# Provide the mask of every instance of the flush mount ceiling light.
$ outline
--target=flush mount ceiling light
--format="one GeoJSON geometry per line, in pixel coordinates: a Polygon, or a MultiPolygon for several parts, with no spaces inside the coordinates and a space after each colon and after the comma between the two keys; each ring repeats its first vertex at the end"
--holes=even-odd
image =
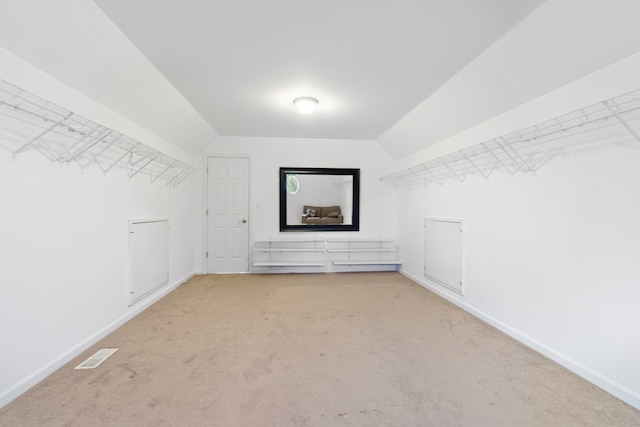
{"type": "Polygon", "coordinates": [[[293,102],[297,108],[300,112],[308,114],[314,111],[315,108],[319,102],[318,99],[311,97],[298,97],[293,100],[293,102]]]}

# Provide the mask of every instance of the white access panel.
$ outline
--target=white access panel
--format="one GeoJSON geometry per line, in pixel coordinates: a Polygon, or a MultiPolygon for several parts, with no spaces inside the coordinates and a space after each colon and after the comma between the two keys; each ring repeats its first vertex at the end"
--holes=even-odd
{"type": "Polygon", "coordinates": [[[424,223],[425,237],[425,246],[424,273],[426,278],[453,291],[462,295],[463,293],[463,225],[462,220],[454,219],[444,219],[426,218],[424,223]]]}
{"type": "Polygon", "coordinates": [[[169,282],[169,218],[156,218],[152,219],[129,220],[129,267],[130,271],[129,300],[129,307],[151,293],[169,282]]]}

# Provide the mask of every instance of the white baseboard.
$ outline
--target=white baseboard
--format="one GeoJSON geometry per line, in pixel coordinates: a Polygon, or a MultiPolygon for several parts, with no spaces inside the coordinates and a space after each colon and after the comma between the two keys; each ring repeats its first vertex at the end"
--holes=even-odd
{"type": "Polygon", "coordinates": [[[400,274],[435,293],[464,310],[494,327],[511,337],[557,363],[630,405],[640,410],[640,394],[635,392],[600,374],[519,331],[466,303],[461,299],[462,297],[431,282],[427,279],[415,276],[401,269],[400,274]]]}
{"type": "Polygon", "coordinates": [[[88,337],[60,355],[28,376],[0,394],[0,409],[9,403],[79,355],[84,351],[115,330],[156,302],[177,288],[195,275],[194,271],[170,285],[164,286],[141,301],[133,306],[129,307],[126,313],[95,333],[88,337]]]}

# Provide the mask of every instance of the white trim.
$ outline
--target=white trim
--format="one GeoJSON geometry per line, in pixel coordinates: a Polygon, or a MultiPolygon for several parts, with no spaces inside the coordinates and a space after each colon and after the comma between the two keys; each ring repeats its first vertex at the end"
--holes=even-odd
{"type": "Polygon", "coordinates": [[[573,372],[588,381],[630,405],[640,410],[640,394],[637,393],[577,362],[552,348],[536,340],[461,300],[459,295],[433,284],[429,281],[415,276],[401,269],[399,273],[438,295],[518,341],[573,372]]]}
{"type": "Polygon", "coordinates": [[[123,315],[58,356],[11,387],[3,391],[0,395],[0,408],[5,406],[53,373],[74,359],[87,349],[139,314],[147,308],[193,277],[195,273],[191,273],[169,286],[165,286],[145,299],[141,301],[136,305],[132,307],[127,307],[128,311],[123,315]]]}

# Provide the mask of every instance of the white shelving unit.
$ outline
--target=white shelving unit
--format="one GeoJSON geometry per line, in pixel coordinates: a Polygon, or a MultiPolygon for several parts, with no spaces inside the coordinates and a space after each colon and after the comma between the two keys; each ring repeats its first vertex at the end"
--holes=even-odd
{"type": "Polygon", "coordinates": [[[401,264],[398,248],[394,241],[382,239],[367,239],[359,238],[355,239],[346,238],[342,239],[327,239],[327,249],[334,271],[365,271],[398,270],[401,264]]]}
{"type": "Polygon", "coordinates": [[[534,172],[554,157],[583,147],[584,143],[593,144],[588,138],[580,138],[581,143],[576,143],[570,136],[595,130],[606,125],[609,119],[613,125],[620,126],[623,132],[629,132],[640,143],[640,135],[630,123],[640,120],[640,89],[626,94],[618,96],[516,131],[490,139],[383,177],[382,181],[395,188],[412,188],[417,186],[444,185],[445,180],[452,179],[463,182],[468,174],[474,174],[488,179],[494,171],[502,171],[512,175],[519,172],[534,172]]]}
{"type": "Polygon", "coordinates": [[[314,239],[284,239],[260,240],[255,242],[252,253],[252,273],[290,273],[362,271],[397,271],[401,264],[397,247],[392,240],[374,238],[370,239],[359,238],[314,239]]]}
{"type": "Polygon", "coordinates": [[[115,130],[90,120],[1,79],[0,82],[0,145],[15,157],[25,152],[34,151],[39,153],[55,163],[64,165],[74,163],[82,169],[90,166],[99,167],[104,174],[116,169],[125,169],[130,179],[137,175],[147,175],[152,183],[158,180],[164,181],[167,186],[175,187],[192,174],[195,168],[115,130]]]}
{"type": "Polygon", "coordinates": [[[252,265],[252,272],[259,273],[312,272],[324,272],[326,265],[326,243],[324,239],[279,239],[277,240],[262,240],[254,242],[252,265]]]}

